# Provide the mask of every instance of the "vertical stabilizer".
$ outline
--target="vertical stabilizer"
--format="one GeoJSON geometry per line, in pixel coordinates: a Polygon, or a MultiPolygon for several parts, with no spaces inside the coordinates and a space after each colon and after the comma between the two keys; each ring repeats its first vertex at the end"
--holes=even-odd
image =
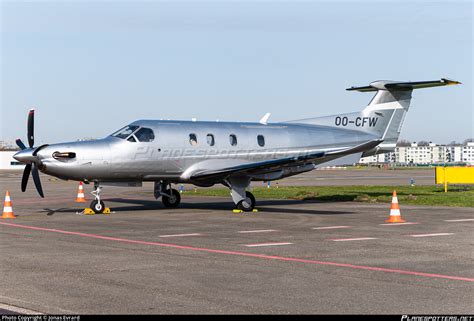
{"type": "Polygon", "coordinates": [[[374,96],[367,106],[360,112],[349,113],[315,118],[304,119],[292,121],[294,123],[300,123],[327,126],[358,131],[373,135],[375,138],[384,140],[381,144],[372,150],[365,152],[363,156],[367,156],[380,153],[390,152],[394,150],[400,134],[405,116],[409,109],[413,90],[417,89],[441,86],[461,84],[459,82],[442,78],[441,80],[412,82],[380,81],[371,82],[369,86],[348,88],[349,91],[370,92],[375,92],[374,96]]]}

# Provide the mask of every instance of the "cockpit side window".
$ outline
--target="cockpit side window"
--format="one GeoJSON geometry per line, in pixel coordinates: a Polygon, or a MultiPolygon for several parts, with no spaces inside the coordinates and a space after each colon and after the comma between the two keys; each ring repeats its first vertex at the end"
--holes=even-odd
{"type": "Polygon", "coordinates": [[[138,141],[143,142],[151,142],[154,140],[155,136],[153,130],[149,128],[146,128],[142,127],[134,134],[138,140],[138,141]]]}
{"type": "Polygon", "coordinates": [[[132,142],[136,142],[135,136],[133,135],[131,135],[127,140],[127,141],[132,142]]]}
{"type": "Polygon", "coordinates": [[[129,136],[137,129],[138,129],[138,126],[130,125],[124,127],[118,131],[112,134],[111,136],[123,139],[125,139],[129,136]]]}

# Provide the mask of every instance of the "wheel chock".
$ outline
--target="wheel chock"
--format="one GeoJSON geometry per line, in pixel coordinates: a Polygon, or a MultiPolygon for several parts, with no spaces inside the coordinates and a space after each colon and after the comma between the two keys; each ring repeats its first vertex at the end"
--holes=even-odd
{"type": "Polygon", "coordinates": [[[97,214],[90,208],[85,208],[82,213],[83,214],[88,215],[92,215],[97,214]]]}
{"type": "Polygon", "coordinates": [[[112,213],[110,209],[111,208],[105,208],[103,212],[101,213],[96,213],[90,208],[86,208],[81,212],[76,214],[92,215],[99,214],[108,214],[112,213]]]}
{"type": "MultiPolygon", "coordinates": [[[[245,211],[238,209],[233,209],[233,213],[242,213],[245,211]]],[[[257,209],[253,209],[252,212],[258,212],[258,210],[257,209]]]]}

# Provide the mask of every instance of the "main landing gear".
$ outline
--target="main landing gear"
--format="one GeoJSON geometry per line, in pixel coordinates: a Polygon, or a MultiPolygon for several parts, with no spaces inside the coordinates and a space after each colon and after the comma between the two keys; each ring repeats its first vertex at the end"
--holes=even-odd
{"type": "Polygon", "coordinates": [[[246,190],[246,195],[245,199],[239,201],[236,205],[237,209],[247,212],[250,212],[254,210],[256,203],[255,197],[254,196],[251,192],[247,191],[246,190]]]}
{"type": "Polygon", "coordinates": [[[162,197],[162,202],[165,207],[170,208],[175,208],[179,206],[181,199],[180,193],[175,189],[171,189],[171,184],[168,183],[163,181],[159,181],[154,183],[154,195],[157,200],[160,197],[162,197]]]}
{"type": "Polygon", "coordinates": [[[246,177],[233,177],[235,178],[230,178],[225,181],[225,185],[230,188],[232,198],[237,209],[246,212],[251,212],[255,209],[256,201],[254,195],[250,192],[246,190],[250,184],[250,179],[246,177]]]}

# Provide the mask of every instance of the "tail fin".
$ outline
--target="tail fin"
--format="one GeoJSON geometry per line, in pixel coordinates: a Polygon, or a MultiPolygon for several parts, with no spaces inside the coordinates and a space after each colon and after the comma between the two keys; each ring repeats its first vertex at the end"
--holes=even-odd
{"type": "Polygon", "coordinates": [[[389,152],[394,150],[399,137],[405,116],[409,109],[413,90],[417,89],[441,86],[460,84],[459,82],[442,78],[441,80],[430,81],[408,82],[376,81],[365,87],[353,87],[346,89],[350,91],[359,91],[363,92],[370,91],[376,91],[375,95],[366,108],[361,112],[362,117],[366,117],[373,122],[377,120],[377,116],[385,119],[379,124],[381,126],[367,127],[368,130],[376,134],[383,142],[374,150],[365,153],[365,156],[372,154],[389,152]]]}
{"type": "Polygon", "coordinates": [[[409,109],[413,90],[417,89],[440,86],[460,84],[460,82],[441,78],[441,80],[430,81],[410,82],[376,81],[369,84],[369,86],[348,88],[349,91],[372,92],[377,92],[366,108],[360,112],[343,114],[295,121],[293,122],[298,122],[335,127],[360,131],[373,135],[378,139],[383,139],[382,143],[374,149],[364,153],[364,156],[389,152],[394,150],[403,124],[404,118],[409,109]]]}

